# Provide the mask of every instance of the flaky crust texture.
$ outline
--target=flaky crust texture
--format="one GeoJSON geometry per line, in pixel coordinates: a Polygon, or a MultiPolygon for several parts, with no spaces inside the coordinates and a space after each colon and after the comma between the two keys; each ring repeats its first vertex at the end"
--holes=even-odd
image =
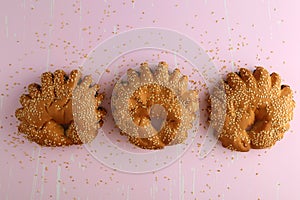
{"type": "Polygon", "coordinates": [[[87,76],[81,81],[81,73],[77,70],[72,70],[69,76],[62,70],[56,70],[54,73],[46,72],[41,75],[41,86],[35,83],[28,85],[28,94],[23,94],[20,98],[21,108],[17,109],[15,114],[20,123],[18,127],[19,132],[24,133],[27,139],[43,146],[61,146],[86,143],[91,141],[96,136],[98,128],[102,126],[104,117],[106,112],[100,105],[104,95],[98,93],[99,85],[96,84],[91,87],[92,81],[91,76],[87,76]]]}
{"type": "Polygon", "coordinates": [[[130,142],[143,149],[161,149],[168,145],[173,145],[181,143],[187,138],[187,133],[188,129],[192,128],[196,115],[195,113],[199,108],[197,91],[188,89],[188,80],[187,76],[182,75],[178,69],[171,72],[168,71],[168,64],[165,62],[160,62],[153,73],[147,63],[142,63],[139,72],[132,69],[127,71],[127,81],[121,81],[116,84],[114,90],[114,94],[112,97],[112,109],[114,118],[117,125],[121,130],[122,134],[127,135],[130,142]],[[151,117],[161,116],[166,115],[161,130],[156,130],[151,123],[151,117]],[[158,106],[152,109],[154,105],[160,105],[165,109],[166,113],[162,113],[158,106]]]}
{"type": "Polygon", "coordinates": [[[228,73],[224,88],[226,98],[221,98],[222,90],[216,89],[211,97],[211,104],[215,111],[211,116],[211,124],[215,129],[223,146],[236,151],[249,151],[251,148],[256,149],[261,149],[271,147],[278,141],[283,138],[284,134],[289,128],[289,123],[293,117],[293,111],[295,104],[292,91],[289,86],[281,85],[281,78],[276,72],[270,75],[268,71],[262,67],[257,67],[253,73],[242,67],[238,73],[228,73]],[[221,122],[223,118],[221,112],[222,108],[226,111],[222,114],[225,114],[224,127],[221,122]]]}

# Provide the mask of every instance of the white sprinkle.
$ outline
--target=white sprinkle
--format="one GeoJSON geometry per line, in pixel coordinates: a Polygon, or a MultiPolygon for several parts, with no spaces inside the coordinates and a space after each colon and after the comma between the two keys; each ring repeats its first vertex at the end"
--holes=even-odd
{"type": "Polygon", "coordinates": [[[169,185],[169,200],[172,200],[173,199],[172,194],[172,185],[173,181],[171,181],[169,185]]]}
{"type": "Polygon", "coordinates": [[[41,184],[40,199],[42,200],[43,198],[44,191],[44,187],[45,173],[45,168],[46,168],[45,164],[43,164],[42,173],[41,184]]]}
{"type": "MultiPolygon", "coordinates": [[[[49,28],[49,39],[47,52],[46,65],[46,71],[49,71],[49,66],[50,58],[51,46],[50,48],[51,42],[52,29],[53,29],[51,25],[49,28]]],[[[50,5],[50,16],[52,20],[53,17],[53,12],[54,8],[55,0],[51,0],[50,5]]]]}
{"type": "Polygon", "coordinates": [[[8,39],[9,34],[8,25],[8,16],[5,16],[5,24],[6,36],[8,39]]]}
{"type": "MultiPolygon", "coordinates": [[[[230,41],[230,46],[233,47],[233,44],[231,34],[231,29],[229,19],[227,4],[227,1],[225,0],[224,1],[225,17],[226,18],[227,30],[228,35],[231,40],[230,41]]],[[[230,54],[231,60],[235,60],[233,58],[232,50],[228,52],[230,52],[230,54]]],[[[233,62],[231,68],[234,69],[234,67],[233,62]]]]}
{"type": "Polygon", "coordinates": [[[51,0],[50,7],[50,16],[52,19],[53,15],[54,1],[55,0],[51,0]]]}
{"type": "Polygon", "coordinates": [[[72,153],[70,159],[73,163],[75,161],[74,156],[72,153]]]}
{"type": "Polygon", "coordinates": [[[80,11],[79,9],[80,22],[82,19],[82,1],[80,0],[79,3],[79,7],[80,11]]]}
{"type": "Polygon", "coordinates": [[[83,43],[83,39],[81,38],[82,36],[82,29],[81,25],[82,19],[82,1],[80,0],[79,4],[80,2],[79,8],[80,6],[79,15],[79,27],[78,36],[80,43],[80,47],[82,47],[83,43]]]}
{"type": "Polygon", "coordinates": [[[126,200],[127,200],[131,199],[129,197],[130,191],[129,184],[127,187],[126,200]]]}
{"type": "MultiPolygon", "coordinates": [[[[35,192],[36,187],[38,174],[39,168],[39,163],[41,147],[39,145],[38,148],[38,153],[36,157],[36,165],[35,172],[33,176],[33,181],[32,185],[31,198],[30,198],[31,200],[35,199],[34,196],[35,193],[36,195],[36,190],[35,192]]],[[[34,149],[33,154],[34,156],[35,151],[34,149]]]]}
{"type": "Polygon", "coordinates": [[[153,184],[151,188],[150,187],[150,191],[152,199],[153,200],[157,199],[156,198],[157,188],[158,190],[156,182],[153,182],[153,184]]]}
{"type": "Polygon", "coordinates": [[[50,45],[48,45],[47,55],[46,64],[46,71],[49,71],[49,67],[50,57],[50,53],[51,49],[50,51],[50,45]]]}
{"type": "Polygon", "coordinates": [[[81,165],[81,162],[78,163],[79,169],[80,167],[83,172],[85,169],[85,167],[81,165]]]}
{"type": "Polygon", "coordinates": [[[51,46],[51,40],[53,28],[51,27],[53,26],[49,27],[49,33],[48,31],[49,37],[49,39],[47,52],[46,67],[46,71],[49,71],[49,65],[51,52],[51,48],[50,44],[51,46]]]}
{"type": "Polygon", "coordinates": [[[61,172],[61,168],[59,165],[57,168],[57,176],[56,191],[56,200],[59,200],[60,198],[60,186],[61,172]]]}
{"type": "Polygon", "coordinates": [[[174,54],[174,64],[177,69],[178,67],[177,54],[174,54]]]}
{"type": "Polygon", "coordinates": [[[4,98],[3,96],[0,96],[0,113],[2,113],[3,106],[4,98]]]}
{"type": "Polygon", "coordinates": [[[194,195],[195,193],[195,184],[196,174],[196,170],[193,166],[193,168],[191,168],[193,176],[191,177],[193,178],[192,181],[192,191],[194,195]]]}
{"type": "Polygon", "coordinates": [[[268,0],[268,7],[267,5],[268,9],[268,16],[271,21],[272,16],[271,15],[271,9],[270,0],[268,0]]]}
{"type": "Polygon", "coordinates": [[[179,198],[180,200],[184,200],[184,176],[182,174],[182,161],[180,158],[179,163],[179,198]]]}
{"type": "Polygon", "coordinates": [[[113,33],[116,34],[117,34],[117,30],[116,26],[113,26],[113,33]]]}

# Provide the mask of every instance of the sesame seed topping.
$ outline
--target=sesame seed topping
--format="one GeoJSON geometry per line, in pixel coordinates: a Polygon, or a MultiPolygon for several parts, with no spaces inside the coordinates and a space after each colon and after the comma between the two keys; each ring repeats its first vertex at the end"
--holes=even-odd
{"type": "Polygon", "coordinates": [[[284,134],[289,129],[289,123],[292,119],[295,102],[293,99],[292,91],[288,86],[282,88],[280,85],[281,82],[279,74],[274,73],[270,75],[268,71],[262,67],[256,67],[256,70],[252,73],[247,69],[241,68],[239,73],[228,73],[226,82],[223,83],[225,95],[222,98],[222,92],[219,88],[215,90],[210,99],[211,106],[214,110],[211,114],[211,124],[216,130],[223,145],[228,148],[239,151],[248,151],[252,148],[257,149],[267,148],[273,146],[278,140],[282,139],[284,134]],[[221,120],[226,115],[223,127],[221,120]]]}

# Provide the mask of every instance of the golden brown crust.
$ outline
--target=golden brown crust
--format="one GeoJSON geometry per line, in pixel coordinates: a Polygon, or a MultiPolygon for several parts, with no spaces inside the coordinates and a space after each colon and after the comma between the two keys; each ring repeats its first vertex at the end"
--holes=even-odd
{"type": "Polygon", "coordinates": [[[37,143],[43,146],[60,146],[85,143],[91,141],[95,136],[95,130],[97,130],[103,122],[103,119],[106,113],[104,109],[99,107],[104,94],[98,94],[99,85],[90,86],[92,82],[90,76],[85,77],[81,82],[81,73],[77,70],[73,70],[68,77],[63,70],[56,70],[54,73],[46,72],[41,75],[41,86],[35,83],[28,85],[28,90],[29,94],[23,94],[20,98],[20,102],[22,107],[16,110],[16,116],[21,122],[18,128],[19,131],[25,134],[28,139],[37,143]],[[81,124],[78,124],[78,115],[82,115],[84,116],[81,123],[87,124],[94,129],[83,129],[81,124]]]}
{"type": "Polygon", "coordinates": [[[130,142],[141,148],[148,149],[160,149],[167,145],[173,145],[181,143],[187,138],[187,130],[190,129],[195,118],[195,113],[198,109],[198,93],[193,90],[188,90],[188,80],[186,76],[182,76],[178,68],[169,74],[167,62],[160,62],[157,67],[156,71],[152,72],[147,63],[142,63],[139,72],[130,69],[127,73],[128,78],[127,82],[121,82],[117,83],[114,89],[115,94],[112,98],[113,115],[117,125],[121,130],[122,134],[127,135],[130,142]],[[151,123],[152,117],[162,119],[164,114],[165,119],[160,130],[156,130],[151,123]],[[159,106],[163,106],[162,110],[159,106]],[[162,112],[165,110],[165,114],[162,112]]]}
{"type": "Polygon", "coordinates": [[[226,100],[220,98],[220,89],[216,89],[210,99],[212,106],[218,111],[211,114],[211,124],[216,130],[223,146],[238,151],[249,151],[250,148],[259,149],[267,148],[273,146],[278,140],[282,139],[284,134],[289,129],[289,123],[292,119],[293,115],[293,110],[295,106],[292,91],[289,86],[281,86],[281,80],[279,75],[275,73],[269,74],[267,70],[262,67],[256,67],[256,70],[252,73],[247,69],[241,68],[239,73],[229,73],[223,86],[225,91],[226,100]],[[224,126],[221,126],[219,121],[221,121],[220,108],[226,106],[224,126]]]}
{"type": "MultiPolygon", "coordinates": [[[[169,89],[164,87],[157,84],[150,84],[139,87],[139,89],[135,91],[129,100],[129,111],[134,123],[138,126],[149,126],[151,123],[151,119],[150,108],[157,104],[162,106],[166,109],[168,113],[165,120],[163,128],[159,132],[157,138],[153,137],[145,138],[136,138],[138,140],[137,145],[143,148],[152,146],[154,145],[150,142],[154,140],[158,142],[157,143],[158,148],[167,145],[173,141],[178,133],[179,126],[181,122],[181,118],[180,117],[182,113],[180,104],[174,93],[169,89]],[[148,140],[149,145],[145,145],[148,140]]],[[[129,136],[131,142],[135,139],[129,136]]],[[[157,116],[160,116],[159,112],[157,116]]]]}

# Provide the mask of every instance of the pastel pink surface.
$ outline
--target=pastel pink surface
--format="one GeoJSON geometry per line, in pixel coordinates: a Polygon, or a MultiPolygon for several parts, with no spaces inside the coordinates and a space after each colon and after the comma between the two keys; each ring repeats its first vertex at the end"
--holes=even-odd
{"type": "Polygon", "coordinates": [[[0,199],[129,199],[281,199],[300,199],[298,190],[300,174],[300,163],[298,159],[300,137],[298,133],[300,112],[297,105],[294,111],[294,119],[291,123],[291,127],[283,139],[271,149],[263,150],[253,150],[247,153],[232,152],[223,148],[218,144],[207,158],[200,160],[198,143],[201,133],[183,157],[168,167],[157,172],[142,174],[129,174],[111,170],[97,161],[82,147],[72,147],[52,149],[39,147],[35,144],[27,141],[21,135],[17,135],[17,121],[14,116],[15,109],[19,107],[18,98],[30,82],[39,82],[39,76],[42,72],[59,68],[69,70],[78,67],[90,51],[101,42],[114,35],[133,28],[158,27],[175,30],[191,38],[207,51],[221,74],[237,70],[238,66],[253,69],[255,65],[265,66],[270,72],[275,71],[281,75],[284,84],[290,85],[294,92],[296,105],[299,101],[300,84],[298,68],[299,37],[300,32],[297,26],[300,15],[298,11],[300,4],[295,1],[223,1],[218,3],[211,1],[89,1],[25,1],[6,1],[0,9],[0,41],[1,46],[0,75],[1,79],[0,96],[0,199]]]}

